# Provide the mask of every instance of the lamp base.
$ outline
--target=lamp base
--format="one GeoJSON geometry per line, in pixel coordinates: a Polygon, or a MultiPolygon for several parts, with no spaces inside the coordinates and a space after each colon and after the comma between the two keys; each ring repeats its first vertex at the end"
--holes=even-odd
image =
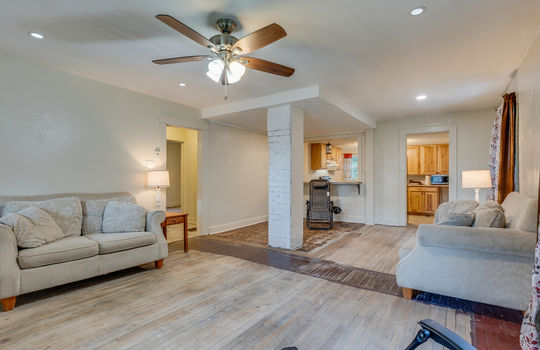
{"type": "Polygon", "coordinates": [[[476,200],[479,204],[480,202],[479,197],[479,193],[480,189],[474,189],[475,193],[475,202],[476,200]]]}
{"type": "Polygon", "coordinates": [[[156,194],[155,205],[156,209],[161,209],[160,194],[160,186],[157,186],[156,189],[156,194]]]}

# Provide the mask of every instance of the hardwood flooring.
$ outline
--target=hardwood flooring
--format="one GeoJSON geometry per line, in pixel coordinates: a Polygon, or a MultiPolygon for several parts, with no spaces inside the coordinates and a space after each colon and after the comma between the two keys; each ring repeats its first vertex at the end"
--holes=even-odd
{"type": "MultiPolygon", "coordinates": [[[[5,349],[273,349],[294,345],[302,349],[402,349],[411,341],[418,329],[416,322],[424,318],[431,318],[445,325],[470,341],[470,316],[453,310],[406,300],[400,297],[364,290],[227,256],[196,251],[184,253],[180,250],[172,250],[162,269],[157,270],[148,265],[143,268],[135,268],[64,286],[20,296],[15,310],[0,314],[0,348],[5,349]]],[[[431,342],[422,349],[443,349],[431,342]]]]}

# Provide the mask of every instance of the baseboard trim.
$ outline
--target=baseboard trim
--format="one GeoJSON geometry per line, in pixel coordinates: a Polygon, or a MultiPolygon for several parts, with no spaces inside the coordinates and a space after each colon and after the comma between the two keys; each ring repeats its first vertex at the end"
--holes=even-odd
{"type": "Polygon", "coordinates": [[[241,220],[223,224],[210,226],[208,228],[208,234],[214,234],[228,231],[236,229],[243,227],[252,225],[263,222],[268,221],[268,216],[266,215],[264,216],[254,217],[241,220]]]}
{"type": "Polygon", "coordinates": [[[375,220],[375,224],[385,225],[390,226],[401,226],[399,223],[399,218],[397,221],[396,218],[393,218],[393,219],[382,217],[376,217],[375,220]]]}
{"type": "Polygon", "coordinates": [[[334,217],[334,221],[348,222],[351,223],[361,223],[365,224],[365,218],[361,217],[352,216],[344,215],[337,215],[335,216],[334,217]]]}

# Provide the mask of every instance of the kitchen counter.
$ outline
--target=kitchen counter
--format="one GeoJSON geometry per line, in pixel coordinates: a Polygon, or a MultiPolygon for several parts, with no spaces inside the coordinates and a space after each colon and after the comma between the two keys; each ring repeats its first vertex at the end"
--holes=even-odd
{"type": "MultiPolygon", "coordinates": [[[[359,195],[360,193],[360,186],[362,183],[361,181],[357,180],[348,180],[336,181],[333,180],[329,181],[330,185],[354,185],[357,187],[358,193],[359,195]]],[[[304,180],[304,184],[309,184],[310,180],[304,180]]]]}

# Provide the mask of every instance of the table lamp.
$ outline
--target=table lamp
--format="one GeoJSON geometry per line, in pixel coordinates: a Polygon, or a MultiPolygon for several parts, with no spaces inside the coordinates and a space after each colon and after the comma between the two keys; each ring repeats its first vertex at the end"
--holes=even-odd
{"type": "Polygon", "coordinates": [[[169,176],[169,171],[148,171],[147,178],[147,186],[156,187],[156,208],[161,209],[160,196],[160,188],[165,187],[170,185],[169,176]]]}
{"type": "Polygon", "coordinates": [[[479,190],[482,188],[491,188],[492,186],[491,178],[489,170],[471,170],[469,171],[462,171],[462,188],[473,188],[475,191],[475,200],[479,203],[479,190]]]}

